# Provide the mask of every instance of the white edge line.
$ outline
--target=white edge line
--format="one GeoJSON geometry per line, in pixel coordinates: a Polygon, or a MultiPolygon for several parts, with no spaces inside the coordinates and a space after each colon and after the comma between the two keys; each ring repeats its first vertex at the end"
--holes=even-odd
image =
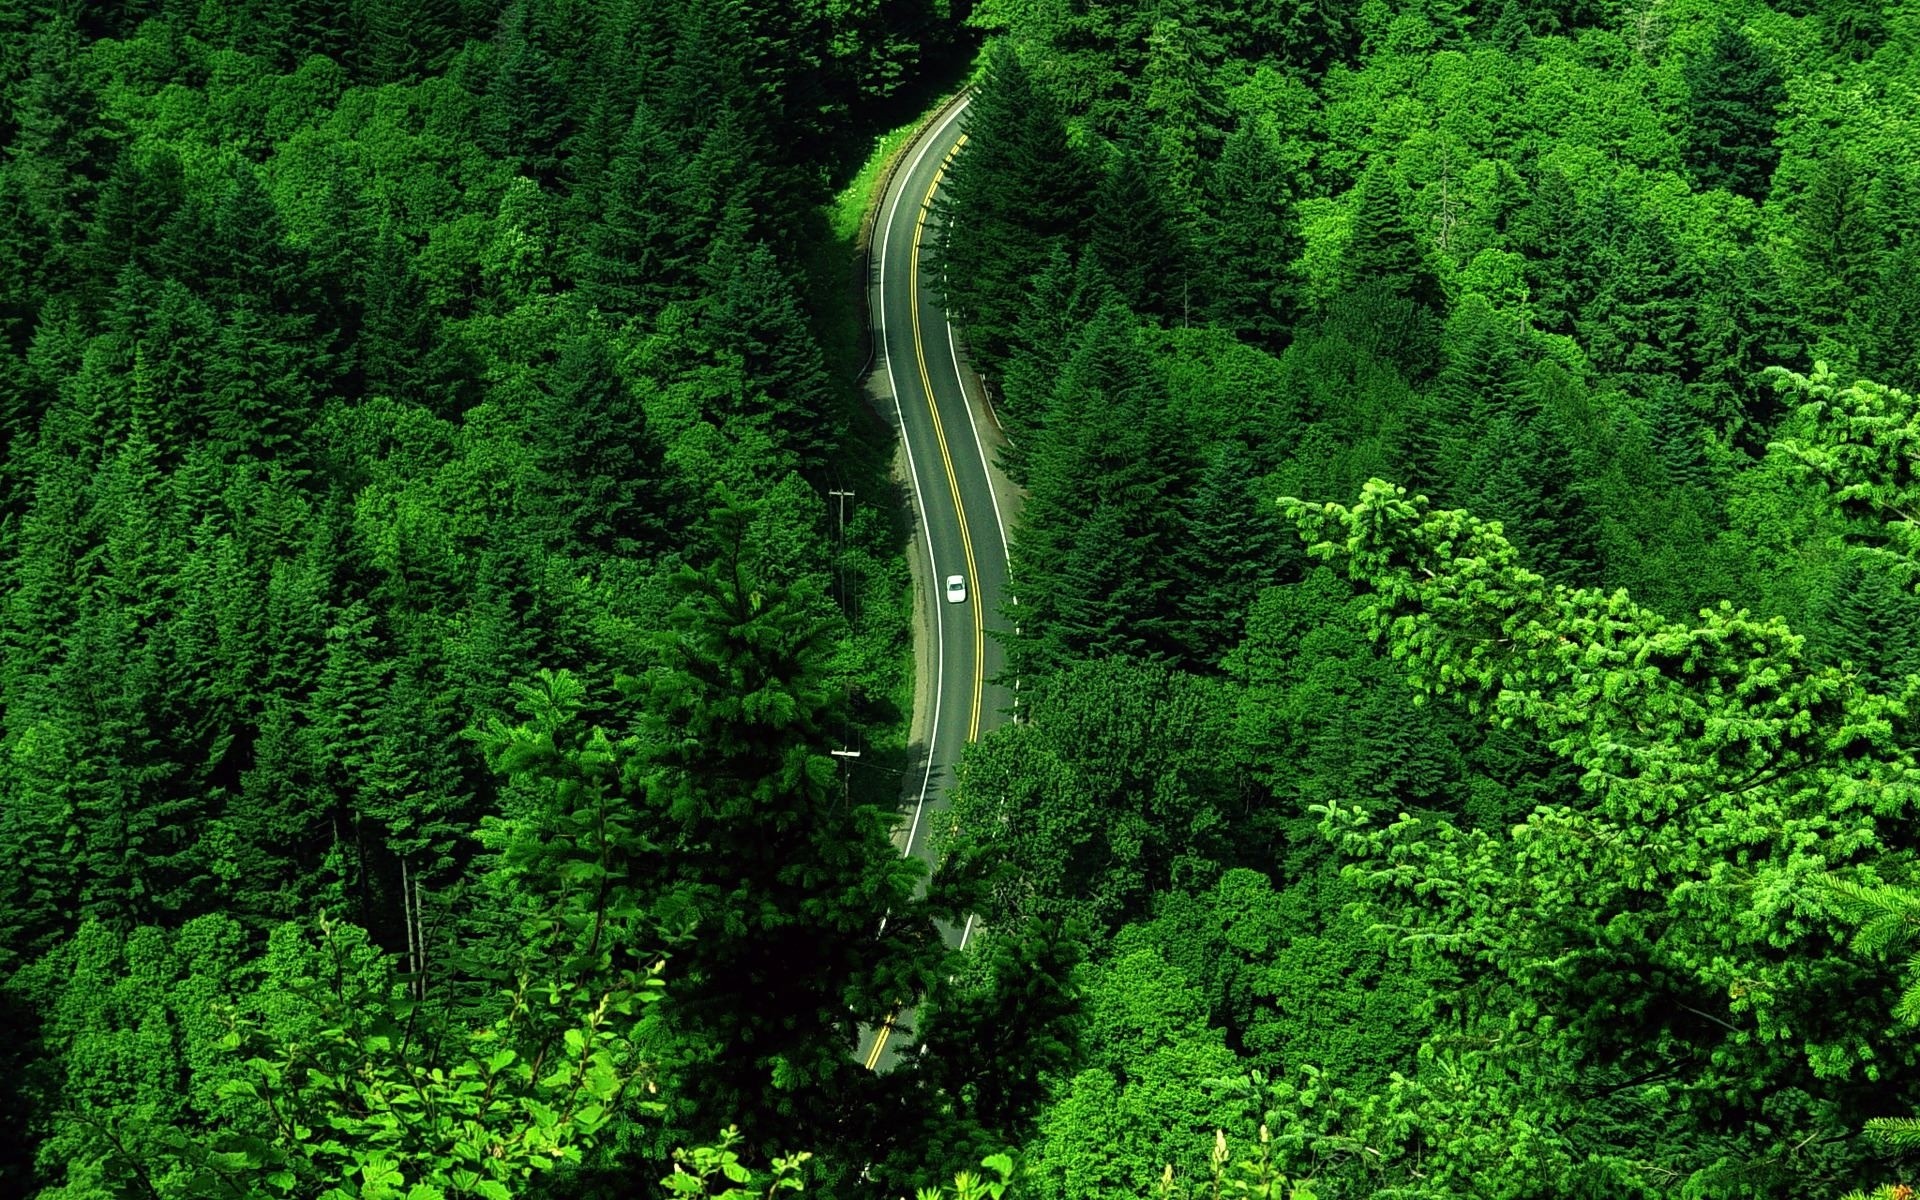
{"type": "Polygon", "coordinates": [[[959,363],[957,351],[957,341],[951,323],[943,318],[948,337],[950,353],[955,371],[956,382],[961,394],[983,470],[991,505],[996,519],[996,526],[1002,541],[1003,558],[1010,570],[1010,549],[1002,515],[998,505],[993,473],[984,450],[984,444],[977,425],[972,404],[967,395],[966,374],[959,363]]]}
{"type": "MultiPolygon", "coordinates": [[[[916,502],[927,547],[930,583],[938,579],[930,527],[910,440],[907,435],[891,350],[888,346],[885,311],[886,296],[885,277],[891,233],[898,213],[900,198],[907,190],[908,183],[938,139],[937,134],[967,109],[964,102],[941,125],[930,131],[899,182],[885,218],[878,284],[881,302],[878,306],[880,344],[886,352],[886,369],[912,477],[916,502]]],[[[934,764],[934,745],[937,735],[944,676],[944,617],[937,589],[932,601],[936,617],[936,637],[937,659],[932,718],[929,722],[926,769],[903,854],[910,857],[924,809],[934,764]]],[[[909,304],[918,304],[918,297],[909,297],[909,304]]]]}

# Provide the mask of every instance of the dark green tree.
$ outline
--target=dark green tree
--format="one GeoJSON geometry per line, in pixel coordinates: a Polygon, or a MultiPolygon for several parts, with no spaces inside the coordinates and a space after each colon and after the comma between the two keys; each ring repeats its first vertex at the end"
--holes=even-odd
{"type": "Polygon", "coordinates": [[[607,553],[634,554],[656,543],[670,509],[660,444],[648,425],[642,402],[625,380],[602,337],[584,333],[564,342],[557,360],[540,374],[529,418],[535,445],[539,448],[551,520],[548,535],[555,547],[586,544],[607,553]]]}
{"type": "Polygon", "coordinates": [[[1291,267],[1303,249],[1289,182],[1274,150],[1275,133],[1258,121],[1243,121],[1227,139],[1209,177],[1210,217],[1201,240],[1212,279],[1210,318],[1271,349],[1284,348],[1298,316],[1298,286],[1291,267]]]}
{"type": "Polygon", "coordinates": [[[1779,155],[1773,143],[1775,120],[1787,97],[1781,75],[1764,50],[1730,20],[1722,16],[1705,51],[1688,59],[1683,71],[1689,103],[1686,139],[1688,162],[1703,187],[1721,187],[1756,200],[1764,197],[1779,155]]]}
{"type": "Polygon", "coordinates": [[[1171,590],[1177,612],[1178,639],[1188,662],[1213,667],[1241,640],[1247,611],[1262,588],[1280,582],[1290,563],[1293,539],[1283,539],[1275,508],[1256,483],[1252,461],[1238,442],[1225,442],[1213,452],[1183,507],[1181,532],[1174,549],[1171,590]]]}
{"type": "Polygon", "coordinates": [[[1087,233],[1087,248],[1124,301],[1138,314],[1154,316],[1171,323],[1184,324],[1209,307],[1204,278],[1194,265],[1188,231],[1174,209],[1148,152],[1137,141],[1123,144],[1115,163],[1096,188],[1087,233]]]}
{"type": "Polygon", "coordinates": [[[357,49],[364,77],[373,84],[408,83],[441,70],[461,37],[459,0],[356,0],[352,5],[358,39],[357,49]]]}
{"type": "Polygon", "coordinates": [[[737,367],[746,388],[742,411],[731,416],[764,430],[777,445],[789,450],[809,469],[823,467],[837,442],[836,431],[844,425],[834,385],[827,374],[820,347],[806,321],[793,280],[766,243],[724,254],[725,280],[710,297],[702,321],[703,335],[720,359],[737,367]]]}
{"type": "Polygon", "coordinates": [[[586,233],[584,255],[576,265],[588,300],[612,317],[648,316],[669,300],[683,296],[691,284],[697,259],[680,175],[681,171],[670,137],[644,103],[638,108],[607,169],[599,219],[586,233]]]}
{"type": "Polygon", "coordinates": [[[1046,263],[1054,245],[1079,245],[1098,177],[1067,140],[1063,120],[1049,92],[1032,75],[1009,46],[998,44],[989,51],[986,75],[967,109],[968,146],[951,167],[940,203],[940,251],[948,310],[967,328],[977,364],[990,376],[1002,373],[1025,305],[1027,280],[1037,265],[1046,263]]]}
{"type": "Polygon", "coordinates": [[[1845,321],[1855,306],[1875,289],[1878,259],[1885,246],[1885,226],[1872,210],[1870,185],[1850,153],[1836,146],[1822,158],[1806,193],[1799,199],[1793,233],[1796,284],[1805,318],[1813,327],[1836,331],[1845,321]]]}
{"type": "Polygon", "coordinates": [[[1401,186],[1383,162],[1370,163],[1358,184],[1351,233],[1344,260],[1347,277],[1355,283],[1380,283],[1390,291],[1439,313],[1444,303],[1439,281],[1432,268],[1427,247],[1406,215],[1401,186]]]}
{"type": "Polygon", "coordinates": [[[658,639],[662,661],[645,680],[648,767],[631,785],[641,845],[653,851],[643,865],[645,898],[669,922],[684,923],[687,936],[671,947],[675,986],[658,1013],[676,1038],[669,1058],[680,1081],[674,1127],[700,1130],[736,1120],[756,1142],[819,1141],[845,1116],[863,1071],[851,1056],[856,1028],[921,991],[945,955],[924,903],[912,895],[919,868],[888,842],[886,810],[846,798],[837,763],[824,752],[840,717],[827,663],[829,630],[813,615],[814,597],[770,584],[744,539],[748,513],[727,509],[712,517],[721,544],[712,567],[674,576],[671,630],[658,639]]]}

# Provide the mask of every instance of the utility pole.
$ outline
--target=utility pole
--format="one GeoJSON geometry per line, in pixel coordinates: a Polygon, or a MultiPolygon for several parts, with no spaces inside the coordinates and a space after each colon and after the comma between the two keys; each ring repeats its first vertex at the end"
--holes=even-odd
{"type": "Polygon", "coordinates": [[[842,765],[843,793],[843,806],[850,802],[850,783],[848,771],[850,760],[857,759],[861,756],[861,751],[848,749],[833,749],[828,752],[833,756],[841,759],[842,765]]]}
{"type": "Polygon", "coordinates": [[[828,494],[838,499],[838,531],[842,549],[844,549],[844,538],[845,508],[847,499],[855,495],[851,489],[829,489],[828,494]]]}
{"type": "Polygon", "coordinates": [[[838,547],[835,557],[836,579],[838,585],[840,603],[848,608],[848,619],[857,626],[858,620],[857,612],[853,611],[856,606],[846,587],[844,566],[845,546],[845,511],[847,500],[855,495],[852,489],[832,488],[827,492],[838,502],[838,547]]]}

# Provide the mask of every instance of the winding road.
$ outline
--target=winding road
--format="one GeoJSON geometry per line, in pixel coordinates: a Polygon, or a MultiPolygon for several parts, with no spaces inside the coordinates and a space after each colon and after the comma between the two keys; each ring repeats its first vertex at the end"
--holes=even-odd
{"type": "MultiPolygon", "coordinates": [[[[995,426],[939,303],[927,256],[939,229],[931,208],[949,164],[965,144],[965,101],[942,113],[910,146],[881,200],[870,283],[877,363],[869,386],[884,411],[889,401],[901,434],[919,530],[915,551],[916,617],[931,613],[932,647],[919,656],[932,684],[922,692],[927,713],[916,712],[916,730],[926,759],[909,772],[900,849],[933,865],[929,842],[965,745],[1006,719],[1013,695],[995,681],[1001,673],[1001,647],[986,631],[1000,625],[1009,568],[1003,507],[1013,495],[990,458],[995,426]],[[956,574],[965,579],[966,601],[949,602],[944,581],[956,574]]],[[[912,1041],[911,1011],[896,1013],[863,1034],[859,1055],[868,1068],[885,1070],[912,1041]]],[[[951,942],[964,946],[972,922],[946,933],[951,942]]]]}

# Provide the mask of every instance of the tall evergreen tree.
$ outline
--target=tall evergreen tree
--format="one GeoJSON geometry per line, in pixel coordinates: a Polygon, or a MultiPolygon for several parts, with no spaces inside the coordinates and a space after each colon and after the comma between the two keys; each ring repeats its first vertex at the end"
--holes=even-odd
{"type": "Polygon", "coordinates": [[[1722,16],[1705,51],[1687,60],[1683,72],[1689,100],[1686,149],[1690,167],[1704,187],[1721,187],[1756,200],[1765,196],[1779,154],[1773,143],[1774,125],[1786,95],[1781,75],[1764,50],[1730,20],[1722,16]]]}
{"type": "Polygon", "coordinates": [[[588,544],[608,553],[634,554],[655,543],[670,509],[659,441],[649,428],[643,404],[626,382],[602,337],[590,333],[575,336],[564,343],[558,359],[539,376],[529,421],[540,455],[551,520],[548,535],[556,549],[571,544],[588,544]]]}
{"type": "Polygon", "coordinates": [[[1838,146],[1823,156],[1807,192],[1800,198],[1793,235],[1797,287],[1806,319],[1814,326],[1836,331],[1856,304],[1875,288],[1877,260],[1884,247],[1883,227],[1872,212],[1870,186],[1850,153],[1838,146]]]}
{"type": "Polygon", "coordinates": [[[1401,186],[1383,162],[1370,163],[1358,183],[1351,233],[1343,262],[1348,278],[1356,283],[1379,283],[1387,292],[1410,300],[1436,314],[1443,310],[1445,298],[1429,257],[1429,251],[1406,214],[1401,186]]]}
{"type": "Polygon", "coordinates": [[[1101,311],[1086,329],[1059,382],[1053,406],[1032,456],[1027,513],[1010,549],[1023,629],[1010,654],[1020,671],[1063,663],[1103,650],[1145,657],[1169,654],[1168,566],[1178,527],[1177,499],[1192,483],[1184,445],[1170,425],[1165,387],[1138,344],[1137,319],[1117,302],[1101,311]]]}
{"type": "Polygon", "coordinates": [[[728,252],[726,281],[710,299],[703,320],[705,336],[718,355],[737,366],[750,394],[741,398],[749,409],[737,416],[764,429],[777,444],[792,451],[809,469],[823,466],[836,443],[834,433],[844,422],[837,418],[837,398],[817,342],[807,324],[794,283],[771,250],[763,242],[741,252],[728,252]]]}
{"type": "Polygon", "coordinates": [[[674,989],[658,1008],[664,1025],[681,1038],[669,1054],[677,1077],[675,1127],[694,1131],[737,1120],[754,1142],[818,1141],[846,1117],[862,1069],[851,1057],[857,1023],[875,1018],[928,981],[944,953],[922,902],[911,898],[917,867],[889,844],[885,810],[845,800],[837,764],[823,752],[839,719],[827,665],[828,631],[810,612],[812,598],[769,583],[743,540],[748,514],[725,510],[713,518],[721,544],[712,567],[674,576],[672,630],[659,638],[664,661],[647,679],[649,765],[631,795],[642,845],[660,849],[643,863],[644,886],[658,913],[686,922],[688,936],[673,946],[674,989]]]}
{"type": "Polygon", "coordinates": [[[1054,101],[1007,44],[999,43],[989,50],[986,74],[967,111],[968,146],[951,167],[940,205],[942,276],[948,310],[966,326],[978,365],[992,377],[1002,372],[1024,305],[1026,280],[1035,264],[1045,264],[1055,244],[1076,245],[1081,238],[1097,177],[1067,140],[1065,127],[1054,101]]]}
{"type": "Polygon", "coordinates": [[[671,139],[645,104],[640,104],[607,170],[599,221],[587,231],[584,256],[576,266],[589,301],[613,317],[648,316],[669,300],[682,297],[692,282],[696,257],[679,167],[671,139]]]}
{"type": "Polygon", "coordinates": [[[353,5],[359,39],[357,47],[365,78],[374,84],[407,83],[442,69],[461,35],[459,0],[357,0],[353,5]]]}
{"type": "Polygon", "coordinates": [[[1127,304],[1138,314],[1155,316],[1182,325],[1209,307],[1203,278],[1193,262],[1186,227],[1176,214],[1146,150],[1136,142],[1123,146],[1115,163],[1096,189],[1087,234],[1087,248],[1127,304]]]}
{"type": "Polygon", "coordinates": [[[1291,270],[1303,247],[1288,181],[1273,149],[1275,133],[1258,121],[1244,120],[1227,139],[1209,178],[1211,217],[1202,240],[1212,277],[1210,318],[1276,350],[1284,346],[1297,319],[1298,286],[1291,270]]]}
{"type": "Polygon", "coordinates": [[[1174,603],[1179,612],[1178,638],[1189,662],[1213,667],[1241,640],[1247,612],[1262,588],[1279,582],[1294,540],[1284,540],[1274,507],[1256,486],[1253,462],[1237,442],[1226,442],[1208,460],[1182,510],[1182,528],[1172,565],[1174,603]]]}
{"type": "Polygon", "coordinates": [[[1096,313],[1118,298],[1093,255],[1082,255],[1077,265],[1065,246],[1055,246],[1044,268],[1033,277],[1027,306],[1016,328],[1013,349],[997,388],[996,411],[1009,437],[1001,455],[1001,465],[1017,483],[1027,482],[1028,460],[1040,436],[1061,373],[1072,353],[1076,339],[1096,313]]]}

